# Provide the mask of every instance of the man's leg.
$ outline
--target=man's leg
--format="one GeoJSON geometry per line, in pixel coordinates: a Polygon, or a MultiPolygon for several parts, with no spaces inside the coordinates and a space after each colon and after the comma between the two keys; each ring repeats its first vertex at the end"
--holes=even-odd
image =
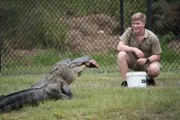
{"type": "Polygon", "coordinates": [[[122,51],[123,52],[119,52],[118,55],[118,68],[121,74],[122,80],[121,86],[127,86],[127,82],[126,73],[127,73],[129,68],[128,64],[130,63],[130,59],[131,57],[129,53],[122,51]]]}
{"type": "Polygon", "coordinates": [[[123,84],[125,83],[126,85],[124,85],[127,86],[127,83],[126,73],[127,73],[129,69],[134,69],[132,70],[138,71],[140,70],[140,66],[135,63],[137,63],[137,59],[133,53],[129,52],[126,52],[122,51],[118,53],[118,68],[121,74],[122,79],[123,81],[122,84],[121,85],[124,86],[123,84]]]}
{"type": "Polygon", "coordinates": [[[160,73],[160,63],[158,62],[154,62],[150,63],[147,69],[147,73],[150,78],[152,78],[157,77],[160,73]]]}
{"type": "Polygon", "coordinates": [[[128,63],[129,57],[127,53],[125,52],[119,52],[118,55],[118,68],[121,74],[122,80],[126,80],[126,74],[128,71],[128,63]]]}
{"type": "Polygon", "coordinates": [[[160,63],[158,62],[153,62],[149,64],[147,68],[147,84],[149,85],[153,85],[154,87],[155,83],[154,78],[158,76],[160,73],[160,63]]]}

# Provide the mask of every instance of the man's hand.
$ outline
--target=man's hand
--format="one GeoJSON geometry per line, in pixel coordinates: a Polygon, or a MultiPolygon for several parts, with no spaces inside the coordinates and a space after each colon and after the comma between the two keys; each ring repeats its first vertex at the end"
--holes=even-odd
{"type": "Polygon", "coordinates": [[[140,50],[138,48],[134,48],[134,52],[137,56],[139,58],[143,58],[144,57],[144,53],[140,50]]]}
{"type": "Polygon", "coordinates": [[[137,60],[137,63],[140,65],[144,65],[146,63],[147,59],[145,58],[141,58],[137,60]]]}

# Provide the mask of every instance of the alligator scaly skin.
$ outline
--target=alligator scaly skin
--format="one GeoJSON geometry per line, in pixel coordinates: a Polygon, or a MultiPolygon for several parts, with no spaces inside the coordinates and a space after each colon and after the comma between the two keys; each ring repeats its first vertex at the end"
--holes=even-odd
{"type": "Polygon", "coordinates": [[[90,60],[89,56],[84,56],[74,60],[68,59],[66,59],[56,63],[51,69],[48,75],[46,75],[41,78],[34,83],[31,87],[24,90],[19,91],[5,95],[1,95],[0,98],[0,112],[4,112],[9,110],[18,109],[22,107],[23,107],[24,104],[35,104],[39,101],[45,100],[48,99],[72,99],[73,95],[69,87],[70,84],[74,81],[76,77],[75,74],[79,74],[85,67],[84,63],[88,62],[89,58],[90,60]]]}

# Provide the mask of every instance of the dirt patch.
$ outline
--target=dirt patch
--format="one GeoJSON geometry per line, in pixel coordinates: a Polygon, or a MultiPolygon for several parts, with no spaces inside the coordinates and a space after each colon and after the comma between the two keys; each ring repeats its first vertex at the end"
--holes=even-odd
{"type": "Polygon", "coordinates": [[[118,35],[113,35],[113,30],[118,29],[119,25],[119,22],[117,18],[111,17],[107,15],[101,14],[97,14],[93,15],[90,15],[82,17],[67,18],[63,19],[62,18],[63,23],[67,24],[69,28],[69,30],[67,34],[67,40],[66,42],[70,44],[73,49],[73,51],[83,50],[88,51],[102,51],[110,49],[114,49],[115,50],[119,41],[118,39],[118,35]]]}

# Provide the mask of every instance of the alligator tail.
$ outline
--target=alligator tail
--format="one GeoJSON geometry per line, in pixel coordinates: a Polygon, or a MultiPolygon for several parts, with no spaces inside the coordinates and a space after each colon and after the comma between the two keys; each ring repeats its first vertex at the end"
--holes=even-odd
{"type": "Polygon", "coordinates": [[[42,90],[39,89],[41,88],[29,88],[24,90],[23,90],[12,93],[5,95],[0,96],[0,111],[1,113],[4,112],[11,110],[19,109],[19,108],[23,107],[24,104],[33,104],[37,103],[38,100],[43,99],[43,98],[42,94],[43,96],[42,90]]]}

